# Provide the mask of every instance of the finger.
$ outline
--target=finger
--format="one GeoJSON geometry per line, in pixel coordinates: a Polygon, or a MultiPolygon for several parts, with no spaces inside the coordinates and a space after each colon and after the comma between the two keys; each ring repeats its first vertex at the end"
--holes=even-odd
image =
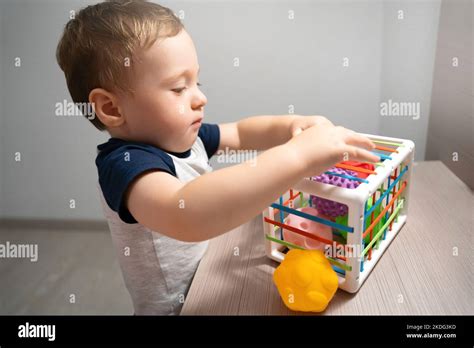
{"type": "Polygon", "coordinates": [[[300,128],[298,128],[294,130],[292,134],[293,137],[301,133],[302,131],[302,129],[300,128]]]}
{"type": "Polygon", "coordinates": [[[381,161],[380,157],[371,152],[359,147],[351,146],[349,150],[348,151],[349,156],[349,160],[352,160],[364,162],[372,162],[376,163],[381,161]]]}
{"type": "Polygon", "coordinates": [[[347,139],[346,143],[351,145],[360,147],[364,148],[368,150],[372,150],[375,148],[375,144],[367,137],[351,131],[347,139]]]}
{"type": "Polygon", "coordinates": [[[326,118],[322,117],[324,118],[322,118],[318,120],[318,124],[324,124],[331,125],[335,126],[334,125],[331,121],[326,118]]]}

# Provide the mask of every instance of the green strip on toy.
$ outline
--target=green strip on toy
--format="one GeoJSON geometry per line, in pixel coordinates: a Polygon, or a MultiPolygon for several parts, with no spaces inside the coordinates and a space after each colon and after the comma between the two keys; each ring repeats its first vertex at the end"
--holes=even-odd
{"type": "MultiPolygon", "coordinates": [[[[372,236],[375,236],[378,231],[382,228],[386,221],[385,215],[383,216],[376,225],[373,230],[372,236]]],[[[344,226],[348,226],[348,214],[342,216],[336,217],[335,222],[344,226]]],[[[374,211],[374,219],[379,216],[382,210],[382,205],[380,204],[374,211]]],[[[369,197],[367,204],[367,209],[371,209],[372,205],[372,197],[369,197]]],[[[365,246],[370,242],[370,232],[364,239],[365,246]]],[[[339,231],[339,232],[347,242],[347,231],[339,231]]],[[[370,226],[370,218],[366,219],[365,230],[370,226]]]]}

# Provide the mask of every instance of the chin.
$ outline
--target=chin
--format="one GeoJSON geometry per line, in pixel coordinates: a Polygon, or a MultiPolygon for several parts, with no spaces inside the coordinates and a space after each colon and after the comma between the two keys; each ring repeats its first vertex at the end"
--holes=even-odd
{"type": "Polygon", "coordinates": [[[186,142],[186,145],[178,152],[184,152],[190,149],[195,142],[197,138],[197,135],[192,137],[186,142]]]}
{"type": "Polygon", "coordinates": [[[197,138],[197,135],[193,137],[191,142],[188,148],[190,148],[195,142],[197,138]]]}

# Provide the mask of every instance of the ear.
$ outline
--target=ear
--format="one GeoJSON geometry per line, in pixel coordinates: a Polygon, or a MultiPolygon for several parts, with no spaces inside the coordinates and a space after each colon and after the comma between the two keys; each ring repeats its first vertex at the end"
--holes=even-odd
{"type": "Polygon", "coordinates": [[[94,109],[96,115],[103,124],[108,128],[117,127],[121,125],[125,122],[125,118],[122,114],[118,105],[118,100],[116,95],[107,91],[107,90],[100,88],[95,88],[90,92],[89,97],[89,102],[93,105],[94,109]]]}

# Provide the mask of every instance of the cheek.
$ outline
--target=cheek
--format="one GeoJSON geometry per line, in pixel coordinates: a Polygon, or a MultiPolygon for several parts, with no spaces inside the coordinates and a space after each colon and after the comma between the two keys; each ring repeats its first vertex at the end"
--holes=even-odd
{"type": "Polygon", "coordinates": [[[142,91],[136,94],[141,96],[133,101],[133,105],[129,105],[128,109],[133,115],[133,128],[140,128],[143,132],[143,127],[155,133],[157,132],[163,135],[180,135],[188,131],[192,117],[191,118],[186,105],[186,96],[178,95],[164,91],[159,93],[147,91],[142,91]]]}
{"type": "Polygon", "coordinates": [[[136,100],[134,114],[139,113],[140,118],[151,120],[158,120],[166,117],[172,107],[168,99],[160,95],[154,95],[150,94],[148,95],[143,95],[143,97],[136,100]]]}
{"type": "Polygon", "coordinates": [[[165,133],[170,134],[179,135],[186,131],[189,124],[189,119],[183,99],[177,96],[170,95],[154,102],[152,106],[154,112],[152,117],[154,118],[154,122],[158,122],[161,129],[165,131],[165,133]]]}
{"type": "Polygon", "coordinates": [[[165,110],[166,108],[166,99],[159,95],[148,94],[139,99],[138,102],[140,104],[140,108],[143,109],[147,110],[149,113],[154,114],[158,114],[165,110]]]}
{"type": "Polygon", "coordinates": [[[171,93],[170,93],[163,99],[164,105],[166,108],[169,114],[177,115],[185,117],[188,113],[188,106],[187,108],[188,102],[185,95],[178,95],[171,93]]]}
{"type": "Polygon", "coordinates": [[[191,118],[189,114],[189,109],[186,98],[185,96],[182,96],[170,94],[165,97],[166,98],[161,99],[159,107],[162,111],[162,115],[169,122],[173,124],[178,128],[183,127],[189,124],[191,118]]]}

